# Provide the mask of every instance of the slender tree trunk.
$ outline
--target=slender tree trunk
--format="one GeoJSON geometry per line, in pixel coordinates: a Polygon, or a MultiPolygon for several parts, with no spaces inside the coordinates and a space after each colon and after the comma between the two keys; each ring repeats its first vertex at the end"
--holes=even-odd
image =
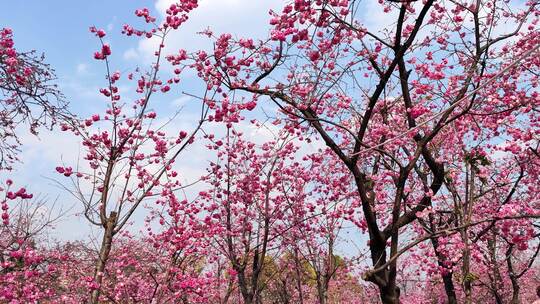
{"type": "MultiPolygon", "coordinates": [[[[472,282],[474,279],[470,271],[470,265],[471,253],[469,236],[467,227],[461,230],[461,236],[464,244],[463,255],[462,276],[463,274],[463,287],[465,295],[465,304],[472,304],[472,282]]],[[[476,168],[473,163],[470,163],[466,171],[466,202],[464,208],[465,221],[464,224],[469,225],[472,221],[472,215],[474,203],[475,192],[475,176],[476,168]]]]}
{"type": "MultiPolygon", "coordinates": [[[[465,296],[465,303],[467,304],[471,304],[472,302],[472,286],[471,281],[472,283],[472,278],[470,272],[470,251],[468,242],[466,236],[465,238],[465,248],[463,252],[463,265],[462,269],[463,281],[463,285],[465,296]]],[[[465,234],[467,233],[466,231],[465,234]]]]}
{"type": "MultiPolygon", "coordinates": [[[[442,276],[444,286],[448,301],[448,304],[457,304],[457,297],[455,291],[455,287],[452,278],[452,272],[444,273],[442,276]]],[[[431,242],[435,252],[437,259],[438,265],[441,267],[445,267],[445,258],[439,250],[438,251],[439,245],[437,238],[431,238],[431,242]]]]}
{"type": "Polygon", "coordinates": [[[501,295],[499,293],[499,289],[500,285],[499,282],[502,282],[500,273],[498,265],[496,249],[497,249],[496,238],[496,234],[494,231],[492,239],[488,239],[488,247],[490,251],[491,265],[493,272],[492,287],[491,289],[497,304],[501,304],[503,303],[501,295]]]}
{"type": "Polygon", "coordinates": [[[520,288],[519,283],[517,279],[514,275],[510,275],[510,279],[512,284],[512,297],[511,304],[519,304],[521,303],[519,299],[520,288]]]}
{"type": "Polygon", "coordinates": [[[252,304],[253,302],[253,293],[251,293],[249,288],[247,282],[245,274],[243,270],[239,271],[237,269],[238,275],[238,282],[240,289],[244,302],[244,304],[252,304]]]}
{"type": "Polygon", "coordinates": [[[288,283],[287,278],[284,278],[280,279],[280,286],[278,292],[278,296],[281,304],[289,304],[291,301],[291,297],[288,291],[288,283]]]}
{"type": "Polygon", "coordinates": [[[111,212],[109,217],[107,220],[98,259],[97,258],[96,263],[93,280],[97,285],[96,289],[92,291],[91,296],[90,303],[94,304],[98,304],[101,291],[101,286],[103,279],[105,269],[110,253],[112,246],[112,242],[114,234],[114,229],[116,224],[117,218],[117,212],[111,212]]]}
{"type": "Polygon", "coordinates": [[[448,299],[448,304],[457,304],[457,297],[455,291],[455,289],[452,278],[452,272],[450,272],[443,274],[442,277],[446,294],[448,299]]]}
{"type": "Polygon", "coordinates": [[[234,284],[232,277],[229,280],[226,293],[224,298],[222,302],[222,304],[227,304],[229,300],[231,294],[234,288],[233,284],[234,284]]]}
{"type": "Polygon", "coordinates": [[[326,304],[327,302],[327,291],[325,287],[323,286],[325,285],[319,278],[317,281],[317,288],[319,304],[326,304]]]}
{"type": "Polygon", "coordinates": [[[296,279],[297,287],[299,295],[299,304],[304,304],[303,295],[301,278],[300,269],[301,266],[298,255],[298,251],[295,247],[294,251],[295,263],[296,279]]]}
{"type": "Polygon", "coordinates": [[[184,294],[183,296],[182,294],[181,300],[182,298],[182,303],[185,304],[189,304],[189,302],[188,298],[186,294],[184,294]]]}
{"type": "Polygon", "coordinates": [[[512,261],[512,255],[514,246],[510,244],[506,252],[506,260],[509,273],[509,277],[511,281],[512,287],[512,297],[511,304],[520,304],[519,297],[520,288],[519,284],[518,279],[514,271],[514,269],[512,261]]]}
{"type": "Polygon", "coordinates": [[[330,235],[328,245],[328,252],[325,260],[324,267],[324,273],[317,273],[317,286],[319,302],[320,304],[324,304],[328,303],[328,290],[330,282],[336,270],[335,260],[334,255],[334,237],[330,235]]]}

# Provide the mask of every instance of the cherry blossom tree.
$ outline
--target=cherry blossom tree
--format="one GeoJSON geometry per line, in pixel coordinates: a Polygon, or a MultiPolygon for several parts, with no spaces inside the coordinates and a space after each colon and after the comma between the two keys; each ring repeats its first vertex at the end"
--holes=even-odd
{"type": "Polygon", "coordinates": [[[32,194],[27,193],[25,187],[16,189],[11,180],[7,180],[0,188],[2,211],[2,223],[0,227],[0,300],[10,303],[18,303],[54,300],[59,294],[58,286],[55,281],[59,274],[59,266],[62,262],[60,253],[55,249],[55,244],[51,242],[49,235],[55,224],[63,212],[56,214],[52,205],[45,200],[33,198],[32,194]]]}
{"type": "MultiPolygon", "coordinates": [[[[355,185],[368,234],[373,269],[364,273],[364,278],[378,286],[382,303],[398,303],[400,292],[397,280],[398,257],[412,246],[399,246],[422,214],[438,208],[439,200],[453,192],[466,193],[461,199],[464,204],[451,212],[462,221],[454,229],[460,232],[463,247],[462,282],[466,303],[472,300],[470,264],[471,248],[469,227],[477,224],[473,217],[478,184],[485,175],[478,166],[474,151],[509,151],[515,154],[535,152],[537,145],[532,134],[536,134],[538,95],[536,91],[538,62],[538,3],[531,0],[518,9],[503,1],[479,1],[475,3],[430,1],[393,3],[381,1],[382,8],[395,22],[385,30],[369,29],[358,16],[362,5],[357,1],[317,1],[299,0],[285,6],[281,13],[272,12],[270,22],[273,27],[267,40],[257,42],[247,38],[234,38],[229,34],[215,35],[208,30],[207,35],[214,38],[215,49],[211,52],[199,51],[182,64],[196,69],[203,80],[217,92],[234,91],[251,93],[250,109],[255,106],[258,99],[267,98],[277,105],[283,118],[282,127],[292,133],[302,132],[308,138],[320,138],[343,163],[347,174],[355,185]],[[448,181],[450,174],[458,174],[455,167],[463,169],[466,181],[456,191],[448,181]],[[460,164],[454,164],[454,155],[463,154],[460,164]]],[[[499,214],[490,213],[484,220],[490,222],[497,221],[499,214]]],[[[537,216],[536,211],[528,209],[529,215],[537,216]]],[[[506,172],[494,171],[504,177],[506,172]]],[[[537,204],[536,196],[530,203],[537,204]]]]}
{"type": "Polygon", "coordinates": [[[11,303],[34,302],[54,299],[58,293],[57,286],[51,283],[56,277],[60,257],[48,236],[62,212],[57,216],[53,214],[54,205],[41,198],[33,199],[33,194],[27,192],[25,187],[15,188],[14,182],[6,176],[11,173],[13,162],[19,161],[21,125],[28,127],[31,134],[37,135],[40,127],[53,126],[58,119],[67,117],[66,104],[61,94],[54,83],[54,70],[44,62],[44,56],[38,56],[35,51],[23,52],[16,50],[12,30],[8,28],[1,28],[0,33],[0,170],[3,180],[0,186],[1,217],[0,232],[0,300],[11,303]]]}
{"type": "Polygon", "coordinates": [[[92,303],[411,303],[521,303],[535,300],[534,289],[539,284],[540,220],[540,95],[538,91],[540,70],[540,4],[534,0],[517,3],[507,0],[380,1],[372,6],[357,0],[285,0],[280,11],[270,11],[268,38],[237,37],[214,28],[203,30],[213,47],[192,52],[181,49],[168,53],[169,34],[182,26],[199,3],[195,0],[177,0],[167,8],[161,21],[143,7],[134,13],[145,22],[142,28],[124,25],[122,33],[155,43],[154,61],[148,70],[115,71],[111,57],[114,50],[106,41],[107,32],[92,26],[89,31],[101,42],[93,57],[106,69],[106,84],[99,91],[107,99],[104,111],[82,119],[69,115],[54,81],[53,70],[34,54],[15,51],[10,29],[0,30],[0,87],[2,91],[0,170],[10,169],[18,154],[19,125],[28,125],[32,132],[62,119],[61,129],[80,140],[83,152],[81,163],[58,164],[59,184],[82,204],[81,216],[98,229],[100,239],[95,244],[87,240],[57,242],[46,237],[55,220],[48,205],[7,180],[0,188],[2,219],[0,243],[0,301],[11,303],[33,302],[92,303]],[[185,70],[193,70],[204,86],[192,96],[201,109],[190,129],[180,130],[176,123],[183,113],[161,113],[156,99],[174,96],[185,70]],[[195,183],[186,183],[178,160],[191,158],[196,148],[203,148],[209,160],[195,183]],[[379,9],[389,23],[379,27],[365,19],[364,9],[379,9]],[[121,90],[123,83],[134,84],[134,93],[121,90]],[[143,225],[142,232],[130,228],[143,225]]]}
{"type": "Polygon", "coordinates": [[[245,140],[242,133],[232,128],[227,130],[227,135],[224,140],[211,138],[212,143],[209,147],[218,151],[219,162],[211,164],[209,182],[214,188],[211,192],[201,192],[202,199],[208,200],[207,208],[208,214],[204,220],[217,238],[216,245],[224,256],[228,259],[245,303],[260,303],[261,295],[267,282],[263,282],[263,275],[269,259],[276,255],[280,255],[280,240],[285,228],[283,222],[290,209],[294,208],[303,195],[301,182],[302,170],[297,170],[297,175],[284,171],[296,148],[289,138],[279,138],[275,141],[265,142],[259,148],[255,143],[245,140]]]}
{"type": "Polygon", "coordinates": [[[177,173],[173,168],[173,164],[179,155],[191,144],[205,119],[206,114],[205,105],[202,105],[200,121],[189,133],[182,130],[173,135],[168,136],[163,130],[164,126],[156,126],[156,112],[151,110],[150,101],[154,94],[165,94],[180,80],[177,72],[165,81],[160,79],[160,71],[164,45],[168,33],[176,29],[187,20],[189,12],[197,7],[197,1],[185,0],[171,5],[167,12],[167,20],[162,24],[157,24],[147,9],[139,9],[134,13],[152,27],[148,30],[139,30],[127,25],[122,32],[129,36],[133,35],[149,38],[157,37],[160,42],[155,53],[156,58],[150,71],[146,73],[137,72],[128,74],[126,78],[137,83],[136,92],[141,97],[130,103],[124,103],[118,88],[121,72],[112,72],[109,57],[112,53],[111,46],[104,42],[105,31],[94,27],[89,30],[101,41],[101,49],[94,54],[94,59],[105,62],[107,86],[99,90],[109,101],[104,115],[95,114],[84,120],[75,119],[67,121],[62,126],[62,131],[69,131],[80,138],[86,150],[84,156],[87,166],[59,166],[55,170],[66,177],[70,177],[73,183],[73,189],[66,188],[84,205],[84,215],[89,222],[102,230],[103,238],[95,259],[95,267],[90,286],[91,293],[90,303],[99,303],[104,279],[112,274],[105,273],[113,245],[113,238],[126,227],[137,209],[144,201],[160,193],[166,193],[171,200],[176,188],[182,188],[177,173]]]}
{"type": "Polygon", "coordinates": [[[61,93],[53,82],[55,78],[54,71],[49,65],[45,63],[43,55],[38,55],[36,51],[21,52],[16,49],[11,28],[0,28],[0,116],[1,123],[0,136],[1,140],[0,147],[0,169],[10,169],[13,162],[18,160],[20,138],[18,126],[24,125],[36,136],[39,127],[50,126],[56,123],[57,119],[67,116],[66,104],[61,93]]]}

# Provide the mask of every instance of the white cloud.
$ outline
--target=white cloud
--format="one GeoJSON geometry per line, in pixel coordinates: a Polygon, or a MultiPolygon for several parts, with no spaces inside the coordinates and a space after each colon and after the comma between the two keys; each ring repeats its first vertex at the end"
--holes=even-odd
{"type": "Polygon", "coordinates": [[[88,64],[84,63],[79,63],[76,67],[76,71],[78,75],[84,75],[88,74],[88,64]]]}
{"type": "Polygon", "coordinates": [[[117,16],[113,16],[112,21],[108,23],[106,27],[108,32],[110,32],[114,29],[115,25],[116,21],[117,23],[118,18],[117,16]]]}
{"type": "Polygon", "coordinates": [[[395,27],[393,25],[397,19],[398,11],[394,9],[387,13],[384,12],[384,7],[387,4],[382,5],[375,1],[368,1],[361,4],[365,6],[363,12],[360,16],[360,20],[371,32],[376,33],[384,32],[384,30],[391,30],[395,27]]]}
{"type": "Polygon", "coordinates": [[[185,95],[183,96],[173,100],[170,105],[171,105],[172,108],[176,108],[177,109],[182,107],[187,104],[187,103],[193,99],[191,96],[185,95]]]}
{"type": "MultiPolygon", "coordinates": [[[[216,34],[230,33],[234,36],[256,38],[262,39],[266,37],[270,28],[269,21],[269,10],[280,11],[285,2],[281,0],[201,0],[198,8],[191,12],[189,16],[189,20],[176,31],[170,33],[166,43],[166,53],[173,53],[180,49],[184,49],[191,51],[211,47],[211,42],[208,38],[195,34],[210,27],[216,34]]],[[[144,63],[149,63],[153,61],[158,39],[141,39],[137,51],[144,63]]],[[[175,0],[158,0],[155,6],[161,16],[165,16],[165,11],[175,0]]]]}
{"type": "MultiPolygon", "coordinates": [[[[394,8],[388,12],[384,13],[384,7],[388,5],[386,1],[382,5],[376,1],[365,1],[361,3],[362,8],[362,12],[359,16],[358,20],[372,33],[377,35],[382,38],[387,38],[384,34],[395,30],[399,9],[394,8]]],[[[517,29],[518,24],[506,18],[501,18],[506,22],[499,22],[490,29],[492,39],[513,32],[517,29]]],[[[505,6],[504,10],[516,14],[525,12],[527,8],[524,1],[511,1],[506,4],[501,4],[505,6]]],[[[434,25],[424,24],[424,26],[417,36],[416,41],[421,41],[434,30],[434,25]]],[[[487,15],[491,13],[492,9],[486,6],[481,8],[479,12],[480,20],[487,20],[487,15]]],[[[465,20],[462,24],[468,28],[474,28],[474,22],[471,13],[467,13],[465,20]]],[[[413,6],[418,15],[423,5],[422,1],[413,2],[413,6]]],[[[527,24],[521,28],[522,33],[527,28],[527,24]]],[[[509,41],[515,41],[516,37],[506,40],[509,41]]],[[[393,39],[393,35],[391,35],[390,39],[393,39]]],[[[410,19],[407,23],[411,23],[410,19]]]]}
{"type": "Polygon", "coordinates": [[[128,60],[127,61],[131,60],[135,60],[139,58],[139,54],[138,53],[134,48],[131,48],[124,52],[123,56],[124,60],[128,60]]]}

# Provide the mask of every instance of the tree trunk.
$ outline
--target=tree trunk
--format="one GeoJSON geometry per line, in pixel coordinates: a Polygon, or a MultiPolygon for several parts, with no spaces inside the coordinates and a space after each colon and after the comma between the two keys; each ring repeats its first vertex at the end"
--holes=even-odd
{"type": "Polygon", "coordinates": [[[297,249],[295,247],[294,252],[295,263],[296,279],[296,283],[298,291],[299,297],[299,304],[304,304],[303,295],[301,278],[300,269],[301,265],[299,261],[297,249]]]}
{"type": "Polygon", "coordinates": [[[519,287],[518,277],[516,276],[512,262],[512,257],[514,245],[509,245],[509,246],[506,252],[506,260],[509,273],[509,277],[511,281],[512,287],[512,297],[511,304],[518,304],[520,303],[519,299],[520,285],[519,287]]]}
{"type": "Polygon", "coordinates": [[[317,282],[317,292],[319,303],[320,304],[326,304],[327,302],[327,291],[325,287],[324,288],[325,283],[318,279],[317,282]]]}
{"type": "Polygon", "coordinates": [[[464,237],[464,243],[465,247],[463,251],[463,264],[462,268],[463,288],[465,295],[465,301],[464,303],[468,304],[472,304],[472,282],[473,278],[470,272],[470,251],[467,234],[467,230],[463,233],[464,237]]]}
{"type": "Polygon", "coordinates": [[[455,293],[455,289],[452,278],[452,272],[449,272],[442,275],[445,290],[448,300],[448,304],[457,304],[457,297],[455,293]]]}
{"type": "Polygon", "coordinates": [[[238,272],[238,282],[240,289],[244,302],[244,304],[252,304],[254,296],[252,292],[250,292],[250,289],[247,283],[246,277],[243,269],[239,270],[235,270],[238,272]]]}
{"type": "Polygon", "coordinates": [[[510,275],[510,277],[512,285],[512,299],[511,304],[520,304],[519,297],[520,287],[518,281],[515,277],[514,275],[510,275]]]}
{"type": "MultiPolygon", "coordinates": [[[[469,235],[467,226],[461,230],[462,241],[464,242],[462,271],[463,279],[463,288],[465,295],[465,304],[472,304],[472,282],[474,279],[470,271],[470,265],[471,253],[469,235]]],[[[475,192],[475,176],[476,168],[472,162],[467,168],[466,173],[466,201],[463,209],[464,213],[464,224],[467,225],[471,224],[472,220],[475,192]]]]}
{"type": "MultiPolygon", "coordinates": [[[[457,304],[457,297],[455,291],[455,287],[452,278],[452,272],[448,272],[443,274],[442,275],[445,291],[448,300],[448,304],[457,304]]],[[[437,259],[438,265],[441,267],[445,267],[445,257],[440,253],[438,249],[439,245],[437,238],[431,238],[431,242],[435,252],[437,259]]]]}
{"type": "MultiPolygon", "coordinates": [[[[378,287],[381,300],[383,304],[399,304],[400,291],[396,283],[395,263],[393,263],[386,268],[381,270],[376,273],[371,273],[364,277],[365,280],[375,283],[378,287]]],[[[385,243],[374,243],[376,242],[370,244],[371,259],[375,269],[386,263],[386,258],[385,243]]]]}
{"type": "MultiPolygon", "coordinates": [[[[396,278],[395,263],[391,263],[387,268],[374,275],[374,282],[378,285],[380,297],[383,304],[399,304],[400,291],[397,285],[396,278]]],[[[372,255],[372,260],[374,264],[374,268],[376,268],[385,263],[386,263],[386,257],[385,244],[374,245],[371,249],[372,255]]]]}
{"type": "Polygon", "coordinates": [[[497,250],[496,237],[496,233],[493,228],[493,238],[488,239],[488,247],[490,251],[491,263],[491,267],[493,271],[492,285],[491,289],[497,304],[502,304],[503,302],[502,298],[499,292],[500,288],[499,282],[502,282],[497,259],[497,255],[496,248],[497,250]]]}
{"type": "Polygon", "coordinates": [[[394,284],[388,284],[387,286],[379,287],[380,292],[381,300],[383,304],[399,304],[399,293],[400,295],[399,288],[394,284]]]}
{"type": "Polygon", "coordinates": [[[92,291],[91,296],[90,303],[95,304],[99,303],[99,299],[101,291],[101,285],[103,281],[103,277],[107,261],[109,257],[112,246],[112,242],[114,234],[114,229],[116,224],[117,216],[116,212],[111,212],[106,224],[101,246],[98,259],[97,258],[96,263],[93,280],[97,285],[96,289],[92,291]]]}

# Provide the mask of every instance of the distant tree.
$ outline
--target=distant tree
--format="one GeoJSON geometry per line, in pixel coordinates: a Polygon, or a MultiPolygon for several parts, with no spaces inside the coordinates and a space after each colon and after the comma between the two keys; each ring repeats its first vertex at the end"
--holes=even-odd
{"type": "Polygon", "coordinates": [[[18,159],[20,140],[20,131],[17,127],[23,125],[29,128],[31,134],[37,135],[39,127],[45,126],[52,127],[58,120],[67,116],[66,103],[55,82],[54,70],[46,63],[43,55],[38,55],[36,51],[21,52],[16,49],[11,28],[0,28],[0,169],[10,169],[12,163],[18,159]]]}

